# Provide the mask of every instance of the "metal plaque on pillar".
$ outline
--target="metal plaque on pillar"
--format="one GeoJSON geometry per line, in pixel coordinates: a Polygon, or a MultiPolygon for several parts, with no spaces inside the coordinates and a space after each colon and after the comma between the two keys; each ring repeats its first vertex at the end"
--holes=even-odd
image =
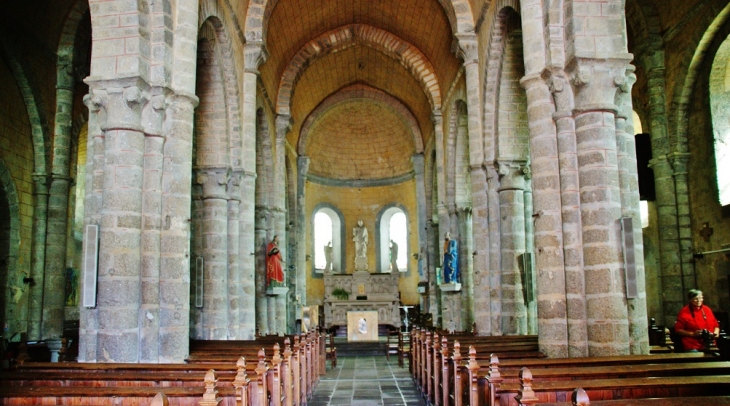
{"type": "Polygon", "coordinates": [[[638,297],[637,284],[635,243],[633,217],[623,217],[620,219],[622,230],[623,253],[624,261],[626,289],[626,297],[630,299],[638,297]]]}
{"type": "Polygon", "coordinates": [[[92,308],[96,307],[97,288],[98,262],[99,225],[88,225],[85,227],[84,240],[83,265],[83,283],[82,302],[84,307],[88,308],[92,308]]]}
{"type": "Polygon", "coordinates": [[[195,305],[198,309],[203,307],[203,283],[204,261],[204,257],[196,257],[195,268],[195,305]]]}

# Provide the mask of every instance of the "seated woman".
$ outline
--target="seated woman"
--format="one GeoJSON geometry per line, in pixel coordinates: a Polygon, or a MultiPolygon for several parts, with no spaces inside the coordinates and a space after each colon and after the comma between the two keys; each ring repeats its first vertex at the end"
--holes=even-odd
{"type": "Polygon", "coordinates": [[[681,339],[685,351],[702,351],[705,347],[705,343],[703,339],[703,332],[713,334],[712,337],[717,337],[719,334],[719,324],[710,308],[703,304],[703,294],[701,290],[692,289],[688,293],[689,304],[681,309],[677,317],[674,328],[676,333],[681,339]]]}

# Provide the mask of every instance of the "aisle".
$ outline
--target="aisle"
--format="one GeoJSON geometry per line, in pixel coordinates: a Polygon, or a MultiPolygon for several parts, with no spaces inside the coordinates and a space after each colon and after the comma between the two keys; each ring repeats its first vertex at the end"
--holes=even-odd
{"type": "Polygon", "coordinates": [[[391,357],[390,362],[383,356],[338,357],[338,366],[334,369],[329,369],[329,361],[327,374],[321,378],[308,405],[313,406],[333,406],[346,405],[359,406],[402,405],[406,406],[426,405],[418,392],[407,368],[399,368],[396,358],[391,357]]]}

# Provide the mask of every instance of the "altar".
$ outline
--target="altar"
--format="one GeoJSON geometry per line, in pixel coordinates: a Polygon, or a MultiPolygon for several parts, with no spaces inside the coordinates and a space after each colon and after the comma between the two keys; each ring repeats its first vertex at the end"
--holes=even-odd
{"type": "Polygon", "coordinates": [[[401,323],[399,308],[399,293],[398,289],[399,273],[376,273],[372,274],[367,271],[356,271],[352,274],[334,274],[330,272],[325,272],[324,277],[325,292],[324,303],[324,319],[326,328],[334,326],[348,326],[348,312],[374,312],[377,316],[376,320],[375,333],[377,338],[377,324],[385,324],[400,327],[401,323]]]}

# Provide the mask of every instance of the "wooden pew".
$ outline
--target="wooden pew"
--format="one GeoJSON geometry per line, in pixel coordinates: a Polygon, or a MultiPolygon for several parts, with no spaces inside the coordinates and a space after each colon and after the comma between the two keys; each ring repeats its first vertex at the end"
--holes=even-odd
{"type": "Polygon", "coordinates": [[[586,394],[596,400],[606,400],[621,399],[624,405],[626,399],[640,399],[660,397],[675,397],[700,396],[708,394],[726,396],[730,395],[730,375],[650,377],[614,378],[602,379],[586,379],[534,382],[529,368],[523,368],[520,375],[520,386],[517,396],[506,399],[502,398],[498,404],[502,406],[532,405],[542,402],[552,402],[564,400],[572,395],[573,389],[577,386],[585,390],[586,394]]]}
{"type": "Polygon", "coordinates": [[[701,396],[697,397],[653,398],[631,399],[623,399],[596,401],[591,402],[586,392],[582,388],[578,388],[573,391],[570,402],[537,403],[536,406],[633,406],[685,406],[708,405],[726,406],[730,404],[730,396],[701,396]]]}
{"type": "MultiPolygon", "coordinates": [[[[601,357],[597,357],[594,365],[589,364],[587,359],[576,359],[577,363],[571,364],[569,359],[562,359],[562,368],[556,363],[550,368],[539,367],[531,370],[531,379],[534,384],[539,386],[547,382],[561,382],[585,379],[597,381],[619,378],[626,379],[661,378],[692,377],[710,375],[730,375],[730,362],[707,361],[709,357],[696,358],[697,362],[640,363],[641,358],[633,356],[635,363],[631,363],[631,357],[624,363],[618,364],[614,363],[618,357],[605,357],[613,360],[602,361],[601,357]]],[[[514,368],[500,370],[498,361],[495,356],[489,367],[489,371],[485,377],[478,374],[481,369],[475,365],[469,372],[469,386],[468,391],[470,404],[505,405],[514,404],[514,399],[520,387],[520,374],[528,368],[523,367],[518,374],[514,368]]],[[[674,359],[665,356],[666,360],[674,361],[674,359]]]]}
{"type": "Polygon", "coordinates": [[[175,404],[197,405],[203,392],[203,380],[201,376],[213,365],[222,369],[222,382],[216,379],[223,404],[242,404],[246,406],[291,405],[303,404],[300,397],[297,402],[290,376],[283,361],[292,352],[286,348],[282,358],[275,345],[274,354],[269,367],[266,362],[264,351],[260,351],[256,362],[247,364],[242,357],[234,367],[231,363],[217,364],[121,364],[31,363],[20,366],[17,370],[2,376],[3,383],[0,387],[0,404],[28,404],[28,394],[32,396],[31,403],[62,404],[68,399],[71,403],[79,403],[78,399],[84,399],[85,404],[108,404],[99,398],[110,396],[123,397],[119,404],[148,404],[144,399],[153,395],[152,390],[156,389],[173,399],[175,404]],[[124,388],[108,392],[109,387],[124,388]]]}

